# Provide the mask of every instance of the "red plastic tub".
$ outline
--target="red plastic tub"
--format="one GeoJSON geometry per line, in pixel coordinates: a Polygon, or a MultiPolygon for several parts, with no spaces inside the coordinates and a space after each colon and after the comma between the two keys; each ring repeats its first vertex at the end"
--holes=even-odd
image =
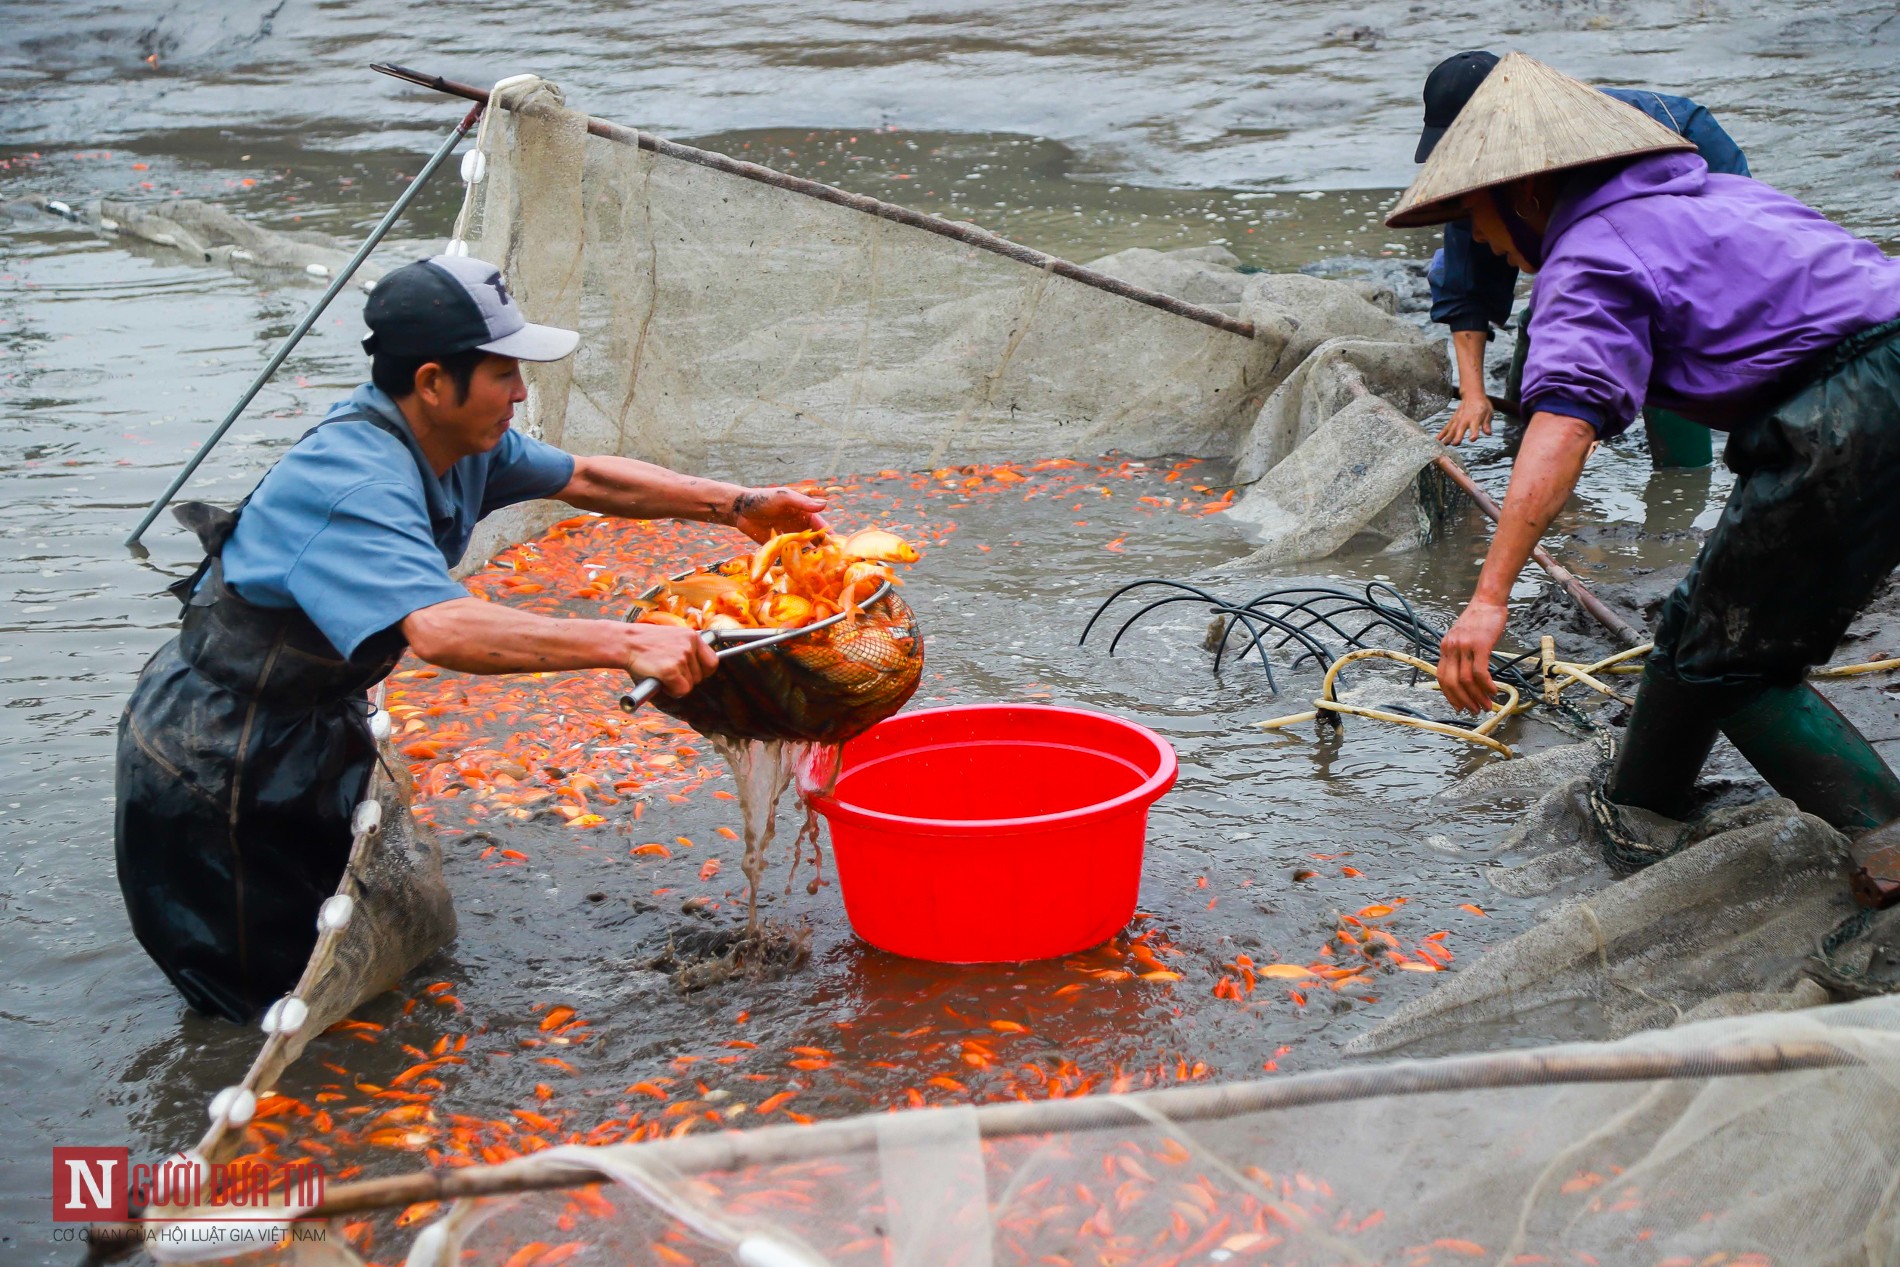
{"type": "Polygon", "coordinates": [[[1068,708],[1006,705],[970,705],[904,714],[885,720],[845,746],[835,794],[816,803],[830,825],[838,877],[848,917],[858,934],[876,947],[904,956],[947,963],[1023,961],[1059,956],[1099,945],[1125,926],[1135,911],[1149,806],[1174,784],[1178,766],[1172,746],[1147,728],[1108,715],[1068,708]]]}

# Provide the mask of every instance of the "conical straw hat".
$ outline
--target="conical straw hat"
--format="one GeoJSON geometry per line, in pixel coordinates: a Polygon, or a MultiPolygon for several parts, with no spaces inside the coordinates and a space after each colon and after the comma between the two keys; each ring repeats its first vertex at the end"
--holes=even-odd
{"type": "Polygon", "coordinates": [[[1537,174],[1574,168],[1615,158],[1696,147],[1631,106],[1520,53],[1511,52],[1498,63],[1451,125],[1415,180],[1386,218],[1388,227],[1403,228],[1441,223],[1460,217],[1463,194],[1537,174]]]}

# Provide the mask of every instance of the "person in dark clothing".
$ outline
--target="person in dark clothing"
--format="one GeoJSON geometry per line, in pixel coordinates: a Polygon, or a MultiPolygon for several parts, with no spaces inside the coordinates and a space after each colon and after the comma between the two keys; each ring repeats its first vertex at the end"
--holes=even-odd
{"type": "Polygon", "coordinates": [[[406,648],[433,665],[487,674],[616,667],[683,696],[717,666],[712,652],[693,631],[620,621],[548,618],[477,599],[451,577],[480,518],[509,505],[547,497],[602,514],[722,522],[754,538],[822,526],[823,502],[786,488],[753,489],[697,478],[622,457],[575,457],[511,428],[514,407],[527,397],[520,361],[556,361],[574,352],[578,334],[526,322],[495,266],[464,256],[442,256],[397,269],[379,282],[365,310],[373,377],[287,452],[234,512],[194,502],[178,509],[207,551],[198,572],[171,588],[185,605],[180,635],[156,652],[142,672],[119,726],[115,844],[119,880],[136,938],[195,1010],[244,1022],[295,985],[317,938],[317,910],[336,889],[350,852],[352,812],[362,798],[376,754],[366,690],[389,673],[406,648]]]}
{"type": "Polygon", "coordinates": [[[1600,797],[1607,810],[1629,806],[1680,819],[1695,810],[1694,783],[1720,732],[1779,793],[1851,836],[1861,865],[1854,894],[1870,904],[1900,899],[1900,859],[1879,853],[1900,825],[1900,781],[1862,735],[1804,679],[1832,654],[1853,618],[1900,560],[1900,263],[1789,196],[1754,180],[1711,173],[1690,142],[1521,54],[1505,58],[1459,116],[1386,223],[1407,228],[1468,216],[1478,241],[1536,277],[1524,401],[1529,420],[1494,536],[1471,599],[1440,645],[1439,678],[1448,702],[1462,711],[1483,711],[1495,692],[1488,665],[1507,625],[1509,593],[1537,541],[1564,505],[1596,443],[1624,431],[1647,403],[1660,403],[1728,436],[1725,461],[1737,475],[1731,495],[1688,576],[1664,603],[1627,730],[1600,797]]]}
{"type": "MultiPolygon", "coordinates": [[[[1484,355],[1493,328],[1503,328],[1510,319],[1519,272],[1509,261],[1475,243],[1468,217],[1445,224],[1442,245],[1430,265],[1431,319],[1451,330],[1460,391],[1458,408],[1437,436],[1453,446],[1492,432],[1493,409],[1485,390],[1484,355]]],[[[1711,172],[1749,177],[1748,161],[1740,148],[1706,108],[1690,99],[1647,90],[1604,88],[1605,94],[1632,106],[1693,144],[1711,172]]],[[[1433,70],[1424,88],[1425,122],[1414,157],[1422,164],[1499,59],[1492,53],[1472,50],[1450,57],[1433,70]]],[[[1713,450],[1707,432],[1673,412],[1652,405],[1643,411],[1654,464],[1659,467],[1709,466],[1713,450]]],[[[1520,328],[1505,395],[1512,401],[1519,399],[1530,322],[1528,316],[1520,328]]]]}

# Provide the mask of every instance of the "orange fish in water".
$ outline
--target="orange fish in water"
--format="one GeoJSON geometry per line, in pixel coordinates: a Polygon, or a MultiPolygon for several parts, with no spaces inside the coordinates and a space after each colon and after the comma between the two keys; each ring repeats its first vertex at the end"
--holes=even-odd
{"type": "Polygon", "coordinates": [[[1438,1238],[1431,1243],[1433,1248],[1444,1250],[1451,1253],[1474,1257],[1485,1257],[1488,1252],[1483,1246],[1468,1240],[1453,1238],[1438,1238]]]}
{"type": "Polygon", "coordinates": [[[395,1221],[397,1227],[406,1228],[430,1218],[440,1207],[440,1201],[426,1201],[413,1204],[404,1209],[395,1221]]]}
{"type": "Polygon", "coordinates": [[[1276,963],[1258,966],[1254,971],[1256,976],[1270,979],[1293,980],[1305,979],[1316,975],[1312,969],[1291,964],[1276,963]]]}
{"type": "Polygon", "coordinates": [[[558,1006],[553,1008],[544,1016],[539,1025],[539,1029],[544,1032],[557,1028],[576,1015],[575,1009],[564,1006],[558,1006]]]}

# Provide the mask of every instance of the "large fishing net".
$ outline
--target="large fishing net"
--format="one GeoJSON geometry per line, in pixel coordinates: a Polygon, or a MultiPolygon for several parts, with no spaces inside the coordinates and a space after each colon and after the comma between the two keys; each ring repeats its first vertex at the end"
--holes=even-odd
{"type": "MultiPolygon", "coordinates": [[[[1367,1066],[1256,1083],[894,1114],[615,1147],[560,1147],[511,1162],[416,1178],[383,1200],[455,1198],[413,1236],[409,1267],[583,1263],[809,1265],[1168,1264],[1571,1264],[1688,1267],[1878,1267],[1900,1256],[1900,1006],[1883,998],[1833,1008],[1701,1021],[1614,1042],[1367,1066]]],[[[286,1261],[353,1265],[355,1258],[335,1243],[284,1252],[286,1261]]],[[[184,1247],[160,1251],[173,1262],[193,1256],[184,1247]]]]}
{"type": "MultiPolygon", "coordinates": [[[[1362,384],[1410,417],[1427,415],[1446,399],[1444,348],[1389,311],[1391,297],[1363,283],[1240,272],[1225,251],[1127,251],[1082,268],[961,223],[947,222],[686,147],[570,111],[555,85],[528,76],[499,85],[483,126],[458,236],[470,253],[502,264],[523,306],[539,320],[581,329],[581,350],[571,360],[533,368],[525,424],[574,452],[613,452],[757,482],[887,466],[911,469],[1118,450],[1137,455],[1181,453],[1238,460],[1249,483],[1312,440],[1325,455],[1307,461],[1350,472],[1374,459],[1376,475],[1333,485],[1337,498],[1307,512],[1333,526],[1301,544],[1322,553],[1382,516],[1408,524],[1397,535],[1414,544],[1418,475],[1437,449],[1415,431],[1351,429],[1327,438],[1325,422],[1352,401],[1333,364],[1358,366],[1362,384]]],[[[518,540],[557,512],[526,510],[494,520],[482,542],[518,540]]]]}
{"type": "Polygon", "coordinates": [[[1687,823],[1611,804],[1600,793],[1607,761],[1604,747],[1592,743],[1551,750],[1536,762],[1505,762],[1451,795],[1459,800],[1518,794],[1540,782],[1555,782],[1529,808],[1485,872],[1493,887],[1512,896],[1548,898],[1554,905],[1532,929],[1500,945],[1348,1046],[1348,1052],[1433,1054],[1499,1045],[1526,1028],[1583,1038],[1613,1037],[1708,1016],[1802,1008],[1900,988],[1900,973],[1889,952],[1900,932],[1900,912],[1867,913],[1853,903],[1846,880],[1853,868],[1844,836],[1787,800],[1716,792],[1708,810],[1687,823]]]}

